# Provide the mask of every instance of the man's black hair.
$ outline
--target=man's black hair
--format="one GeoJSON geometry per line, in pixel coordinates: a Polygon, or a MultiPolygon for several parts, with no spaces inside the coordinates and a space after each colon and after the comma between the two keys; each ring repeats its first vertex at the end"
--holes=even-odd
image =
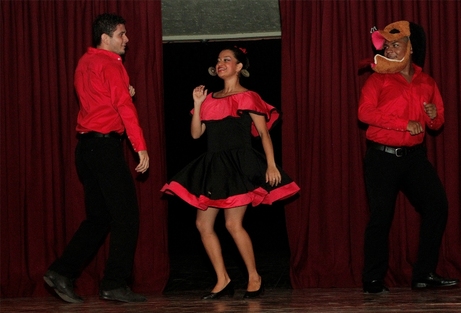
{"type": "Polygon", "coordinates": [[[125,24],[125,19],[118,15],[109,13],[104,13],[98,16],[97,16],[93,23],[92,28],[92,37],[93,35],[92,42],[94,48],[101,44],[101,38],[102,34],[106,34],[112,37],[113,33],[116,29],[118,24],[125,24]]]}

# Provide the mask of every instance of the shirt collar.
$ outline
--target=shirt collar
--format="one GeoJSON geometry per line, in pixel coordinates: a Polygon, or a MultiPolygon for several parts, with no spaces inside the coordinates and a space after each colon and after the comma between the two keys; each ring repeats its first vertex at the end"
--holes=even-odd
{"type": "Polygon", "coordinates": [[[112,58],[116,60],[120,61],[122,60],[121,56],[117,54],[114,52],[102,49],[91,47],[89,47],[87,51],[90,54],[103,54],[112,58]]]}
{"type": "Polygon", "coordinates": [[[414,69],[414,75],[418,75],[422,72],[422,68],[419,66],[413,63],[412,64],[412,65],[414,69]]]}

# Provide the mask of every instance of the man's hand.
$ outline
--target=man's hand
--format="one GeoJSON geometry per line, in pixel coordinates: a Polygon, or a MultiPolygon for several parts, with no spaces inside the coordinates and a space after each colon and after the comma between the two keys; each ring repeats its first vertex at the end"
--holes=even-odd
{"type": "Polygon", "coordinates": [[[133,97],[135,94],[135,90],[133,86],[131,85],[129,85],[129,92],[131,97],[133,97]]]}
{"type": "Polygon", "coordinates": [[[138,165],[135,169],[136,171],[141,173],[145,173],[149,167],[149,158],[148,154],[146,150],[143,150],[138,152],[139,157],[140,161],[138,165]]]}
{"type": "Polygon", "coordinates": [[[434,119],[437,115],[437,109],[435,105],[436,104],[428,103],[424,102],[423,104],[425,113],[427,114],[430,119],[434,119]]]}
{"type": "Polygon", "coordinates": [[[416,121],[411,121],[411,119],[408,123],[407,127],[407,131],[409,131],[411,135],[416,135],[421,133],[424,132],[423,128],[420,123],[416,121]]]}

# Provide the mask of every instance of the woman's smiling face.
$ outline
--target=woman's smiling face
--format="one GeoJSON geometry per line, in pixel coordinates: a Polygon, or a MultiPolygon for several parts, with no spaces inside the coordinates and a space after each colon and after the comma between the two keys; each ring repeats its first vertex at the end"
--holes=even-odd
{"type": "Polygon", "coordinates": [[[235,57],[233,52],[230,50],[224,50],[220,52],[220,53],[215,67],[217,75],[220,77],[231,76],[238,75],[242,67],[242,64],[238,62],[238,61],[235,57]]]}

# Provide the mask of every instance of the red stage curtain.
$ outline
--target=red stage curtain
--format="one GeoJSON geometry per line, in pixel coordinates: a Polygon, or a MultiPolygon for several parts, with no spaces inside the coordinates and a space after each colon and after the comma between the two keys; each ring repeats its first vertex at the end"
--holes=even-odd
{"type": "MultiPolygon", "coordinates": [[[[77,142],[75,129],[78,105],[73,85],[73,75],[77,62],[91,43],[91,23],[99,13],[112,12],[122,15],[126,19],[127,35],[130,40],[124,62],[132,83],[136,90],[135,103],[148,146],[150,169],[147,176],[137,176],[134,170],[137,163],[136,155],[126,144],[126,155],[136,180],[141,220],[138,245],[135,258],[133,289],[142,292],[162,291],[170,273],[167,246],[167,218],[166,201],[161,200],[159,191],[166,179],[164,146],[161,2],[145,0],[107,1],[103,0],[55,1],[1,1],[0,19],[2,36],[1,63],[1,120],[1,297],[22,297],[47,294],[42,277],[50,263],[61,253],[84,217],[83,189],[78,179],[74,164],[74,150],[77,142]]],[[[77,292],[83,295],[95,295],[102,275],[108,248],[107,241],[94,259],[85,269],[77,284],[77,292]]]]}
{"type": "MultiPolygon", "coordinates": [[[[437,136],[427,135],[429,157],[435,166],[446,188],[450,204],[449,219],[441,249],[438,273],[461,278],[461,237],[460,194],[461,130],[459,123],[461,116],[460,34],[461,1],[324,1],[320,0],[304,1],[280,0],[282,32],[282,108],[284,115],[282,134],[284,168],[301,186],[299,198],[286,206],[286,218],[291,254],[291,280],[294,288],[317,287],[344,287],[361,286],[361,274],[363,263],[363,236],[368,217],[368,209],[363,179],[362,162],[365,150],[365,128],[357,120],[357,109],[360,90],[369,73],[359,74],[359,61],[373,56],[369,30],[374,26],[381,29],[391,22],[404,19],[419,23],[425,28],[428,38],[426,64],[424,70],[434,77],[438,84],[445,102],[445,127],[437,136]]],[[[410,284],[412,264],[416,258],[420,217],[401,194],[397,202],[394,221],[390,236],[390,259],[387,283],[392,286],[410,284]]]]}

